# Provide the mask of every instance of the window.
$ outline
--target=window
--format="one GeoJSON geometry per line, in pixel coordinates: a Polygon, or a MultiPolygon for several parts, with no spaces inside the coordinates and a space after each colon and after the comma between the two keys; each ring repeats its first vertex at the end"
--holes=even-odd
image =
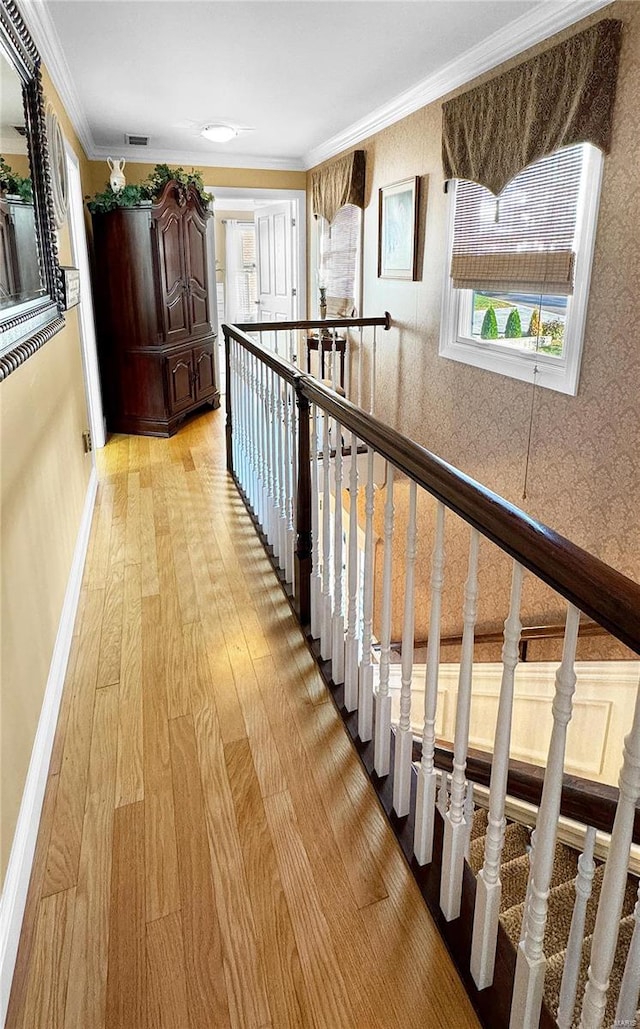
{"type": "Polygon", "coordinates": [[[574,395],[577,391],[602,169],[602,153],[590,144],[581,144],[563,149],[532,164],[512,179],[498,198],[475,182],[458,181],[451,190],[449,246],[450,259],[444,291],[440,355],[574,395]]]}
{"type": "Polygon", "coordinates": [[[361,235],[361,212],[359,207],[349,204],[339,210],[330,224],[325,218],[318,218],[318,288],[322,287],[326,288],[327,306],[327,317],[350,317],[358,306],[359,290],[361,235]]]}

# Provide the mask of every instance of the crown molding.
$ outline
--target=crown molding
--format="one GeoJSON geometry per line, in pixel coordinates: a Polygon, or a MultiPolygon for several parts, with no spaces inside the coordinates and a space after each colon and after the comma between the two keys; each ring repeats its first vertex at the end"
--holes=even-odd
{"type": "Polygon", "coordinates": [[[21,0],[20,9],[44,64],[86,155],[89,159],[94,148],[93,136],[81,102],[74,86],[72,76],[66,60],[58,33],[47,9],[45,0],[21,0]]]}
{"type": "Polygon", "coordinates": [[[291,171],[304,171],[304,166],[301,158],[278,158],[256,155],[236,155],[214,151],[195,151],[166,149],[150,147],[133,147],[124,144],[120,147],[94,146],[90,155],[91,160],[106,160],[108,156],[125,158],[128,163],[161,163],[191,165],[206,167],[236,168],[291,171]]]}
{"type": "Polygon", "coordinates": [[[344,151],[490,70],[602,8],[610,5],[614,0],[546,0],[538,6],[472,47],[441,70],[423,80],[305,154],[303,164],[307,170],[344,151]]]}

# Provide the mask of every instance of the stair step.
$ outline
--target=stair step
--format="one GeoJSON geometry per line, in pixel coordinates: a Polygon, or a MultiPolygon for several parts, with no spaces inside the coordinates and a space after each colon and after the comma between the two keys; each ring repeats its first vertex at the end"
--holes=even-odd
{"type": "MultiPolygon", "coordinates": [[[[636,921],[632,914],[628,914],[620,922],[615,960],[610,977],[607,1004],[603,1025],[604,1029],[609,1029],[614,1026],[616,1004],[631,939],[636,921]]],[[[545,1002],[555,1016],[557,1012],[566,952],[562,951],[550,957],[547,964],[544,989],[545,1002]]],[[[578,979],[577,998],[572,1025],[572,1029],[578,1029],[583,995],[587,979],[592,940],[594,936],[588,935],[583,942],[581,966],[578,979]]]]}
{"type": "MultiPolygon", "coordinates": [[[[519,823],[509,823],[506,828],[502,857],[503,864],[525,854],[530,844],[530,830],[525,826],[519,823]]],[[[483,866],[486,835],[473,839],[470,845],[470,852],[469,863],[475,874],[483,866]]]]}
{"type": "Polygon", "coordinates": [[[475,808],[470,835],[470,839],[472,842],[476,839],[482,837],[486,834],[488,823],[488,810],[484,808],[475,808]]]}

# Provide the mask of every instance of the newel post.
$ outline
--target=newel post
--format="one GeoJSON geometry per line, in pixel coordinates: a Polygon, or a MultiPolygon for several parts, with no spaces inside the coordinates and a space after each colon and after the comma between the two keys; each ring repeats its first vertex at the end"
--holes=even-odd
{"type": "Polygon", "coordinates": [[[310,403],[300,390],[300,380],[294,382],[298,412],[298,473],[296,507],[296,542],[294,568],[294,586],[296,610],[301,625],[306,626],[311,622],[311,582],[312,560],[310,442],[310,403]]]}
{"type": "Polygon", "coordinates": [[[226,462],[227,470],[230,474],[234,475],[233,458],[233,434],[232,411],[232,401],[231,394],[232,390],[231,373],[230,348],[231,343],[227,328],[223,326],[224,337],[225,341],[225,385],[226,407],[226,462]]]}

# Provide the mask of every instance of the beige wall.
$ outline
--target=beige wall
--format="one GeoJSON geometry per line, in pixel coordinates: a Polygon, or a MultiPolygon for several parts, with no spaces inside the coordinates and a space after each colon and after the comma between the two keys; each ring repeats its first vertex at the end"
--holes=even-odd
{"type": "MultiPolygon", "coordinates": [[[[379,334],[376,413],[462,470],[635,579],[640,579],[640,402],[639,288],[640,164],[640,3],[620,2],[607,9],[606,17],[620,17],[625,24],[611,154],[606,158],[579,393],[575,398],[541,388],[535,398],[527,499],[522,497],[532,392],[530,385],[437,356],[445,253],[446,202],[441,161],[441,102],[433,103],[358,145],[366,150],[367,204],[364,216],[364,315],[375,315],[389,309],[395,324],[391,332],[379,334]],[[428,195],[422,214],[424,242],[420,281],[413,283],[377,279],[378,189],[384,185],[414,175],[422,176],[428,195]]],[[[489,627],[504,620],[508,593],[508,566],[487,543],[481,555],[480,622],[489,627]]],[[[448,545],[446,580],[445,629],[452,632],[460,631],[467,540],[460,546],[448,545]]],[[[428,611],[426,595],[431,543],[432,509],[422,502],[418,570],[418,633],[426,634],[428,611]]],[[[407,487],[398,489],[399,527],[396,547],[394,634],[399,635],[401,621],[403,521],[407,487]]],[[[562,612],[561,603],[527,583],[525,610],[530,621],[562,612]]],[[[603,16],[602,12],[549,41],[548,46],[603,16]]],[[[378,533],[383,534],[382,496],[376,514],[378,533]]]]}
{"type": "MultiPolygon", "coordinates": [[[[0,815],[1,873],[4,877],[46,683],[91,468],[91,459],[83,453],[81,433],[88,426],[76,310],[66,314],[66,327],[0,385],[0,500],[1,508],[0,561],[2,568],[1,625],[0,745],[1,810],[0,815]]],[[[55,106],[64,132],[79,156],[86,183],[86,160],[49,79],[44,73],[45,94],[55,106]]],[[[60,233],[59,246],[61,264],[72,263],[68,229],[65,225],[60,233]]]]}
{"type": "MultiPolygon", "coordinates": [[[[306,189],[306,172],[262,169],[224,168],[202,164],[197,165],[197,170],[201,171],[206,186],[249,188],[306,189]]],[[[86,192],[91,194],[104,190],[109,179],[109,169],[106,162],[90,161],[86,192]]],[[[127,163],[124,170],[128,184],[138,184],[153,171],[154,164],[127,163]]],[[[189,165],[186,170],[194,170],[189,165]]]]}

